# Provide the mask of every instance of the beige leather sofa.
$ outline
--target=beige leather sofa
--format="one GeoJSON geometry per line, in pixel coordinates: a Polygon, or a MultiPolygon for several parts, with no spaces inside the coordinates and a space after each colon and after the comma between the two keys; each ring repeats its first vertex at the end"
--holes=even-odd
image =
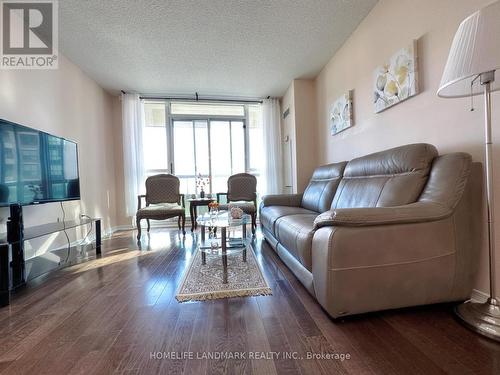
{"type": "Polygon", "coordinates": [[[471,161],[470,154],[456,153],[439,156],[435,147],[428,144],[412,144],[380,152],[344,162],[327,165],[317,168],[303,194],[264,196],[260,211],[260,219],[264,236],[284,262],[330,315],[335,318],[348,315],[386,309],[467,299],[470,295],[481,242],[482,210],[481,166],[471,161]]]}

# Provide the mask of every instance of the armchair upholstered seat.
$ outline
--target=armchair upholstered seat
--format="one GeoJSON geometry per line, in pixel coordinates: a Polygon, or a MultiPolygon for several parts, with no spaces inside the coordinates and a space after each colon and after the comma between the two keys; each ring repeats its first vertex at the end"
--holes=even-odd
{"type": "Polygon", "coordinates": [[[146,207],[141,208],[137,211],[137,215],[144,219],[163,220],[167,216],[174,217],[180,215],[184,212],[184,207],[178,204],[167,203],[165,204],[153,204],[146,207]]]}
{"type": "Polygon", "coordinates": [[[218,209],[224,210],[228,210],[229,206],[241,208],[243,212],[251,216],[252,220],[252,233],[255,233],[256,226],[257,206],[256,199],[257,201],[257,192],[256,194],[257,181],[256,177],[247,173],[239,173],[229,177],[227,182],[228,188],[227,193],[217,193],[217,201],[220,203],[220,195],[227,195],[227,204],[221,204],[218,209]]]}
{"type": "Polygon", "coordinates": [[[146,187],[146,195],[138,195],[138,209],[136,215],[136,221],[138,233],[137,238],[140,242],[141,234],[141,228],[140,223],[142,219],[147,219],[147,230],[149,233],[150,227],[150,220],[165,220],[171,218],[178,217],[178,226],[180,231],[182,225],[183,234],[185,234],[185,208],[184,195],[179,193],[180,182],[178,177],[168,174],[159,174],[147,178],[145,183],[146,187]],[[146,206],[141,208],[142,198],[146,200],[146,206]]]}

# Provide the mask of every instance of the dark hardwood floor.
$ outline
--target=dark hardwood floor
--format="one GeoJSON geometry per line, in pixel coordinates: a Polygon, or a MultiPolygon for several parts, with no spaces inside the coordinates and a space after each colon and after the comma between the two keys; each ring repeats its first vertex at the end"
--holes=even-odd
{"type": "Polygon", "coordinates": [[[500,344],[484,339],[461,326],[453,317],[450,305],[431,306],[363,315],[336,322],[332,321],[277,257],[267,244],[258,240],[254,250],[273,291],[273,296],[239,298],[179,304],[175,299],[175,291],[193,252],[193,237],[187,233],[184,243],[176,230],[153,229],[148,242],[146,235],[142,251],[137,250],[133,232],[121,232],[104,242],[103,257],[52,273],[42,281],[31,285],[13,298],[12,306],[0,309],[0,374],[110,374],[114,373],[181,374],[496,374],[500,374],[500,344]],[[307,359],[308,354],[334,353],[348,355],[350,359],[307,359]],[[196,357],[242,352],[246,359],[209,359],[196,357]],[[284,359],[285,353],[296,358],[284,359]]]}

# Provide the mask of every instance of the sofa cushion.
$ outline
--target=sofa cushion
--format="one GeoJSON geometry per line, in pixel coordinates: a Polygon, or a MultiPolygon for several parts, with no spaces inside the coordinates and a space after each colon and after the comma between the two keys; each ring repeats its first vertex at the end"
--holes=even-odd
{"type": "Polygon", "coordinates": [[[427,181],[432,162],[438,154],[434,146],[427,144],[411,144],[372,154],[352,160],[346,164],[343,177],[339,185],[330,209],[341,208],[368,207],[386,207],[409,204],[417,201],[427,181]]]}
{"type": "Polygon", "coordinates": [[[314,172],[303,194],[301,206],[306,209],[322,213],[329,210],[336,191],[342,177],[346,162],[341,162],[322,166],[317,168],[314,172]]]}
{"type": "Polygon", "coordinates": [[[312,214],[316,217],[318,213],[299,207],[283,206],[270,206],[266,207],[262,207],[260,213],[260,221],[263,226],[270,232],[275,236],[275,221],[284,216],[300,214],[312,214]]]}
{"type": "Polygon", "coordinates": [[[312,257],[311,255],[312,241],[314,233],[314,221],[318,214],[300,214],[298,215],[294,215],[284,216],[278,219],[275,224],[275,232],[279,243],[291,253],[307,270],[312,271],[312,257]]]}

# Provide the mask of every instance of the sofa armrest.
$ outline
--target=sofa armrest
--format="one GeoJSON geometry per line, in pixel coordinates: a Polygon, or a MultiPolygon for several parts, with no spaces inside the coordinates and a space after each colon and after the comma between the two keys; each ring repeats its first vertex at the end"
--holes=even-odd
{"type": "Polygon", "coordinates": [[[316,229],[326,226],[367,226],[393,224],[397,224],[427,222],[440,220],[449,216],[452,214],[452,209],[436,203],[428,202],[416,202],[409,205],[389,207],[355,208],[347,208],[331,210],[321,214],[315,219],[314,224],[316,229]]]}
{"type": "Polygon", "coordinates": [[[302,200],[302,193],[300,194],[293,194],[271,195],[267,195],[262,198],[262,207],[273,206],[285,206],[300,207],[302,200]]]}

